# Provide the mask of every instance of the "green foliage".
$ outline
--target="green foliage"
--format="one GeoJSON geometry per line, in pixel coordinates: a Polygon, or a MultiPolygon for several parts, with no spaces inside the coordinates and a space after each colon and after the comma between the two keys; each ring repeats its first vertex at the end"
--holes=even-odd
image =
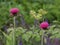
{"type": "MultiPolygon", "coordinates": [[[[60,22],[60,0],[0,0],[0,28],[2,26],[5,25],[6,22],[8,22],[8,19],[9,21],[14,20],[10,18],[14,18],[10,16],[10,12],[9,11],[11,8],[16,7],[19,8],[20,11],[19,14],[23,15],[26,22],[26,23],[30,25],[33,25],[34,21],[35,18],[32,17],[33,15],[30,14],[30,11],[32,10],[36,12],[36,15],[40,15],[38,12],[40,11],[37,11],[41,9],[46,10],[48,13],[47,14],[44,14],[46,19],[48,19],[49,22],[54,22],[52,23],[54,25],[50,26],[50,28],[48,29],[48,31],[46,31],[47,33],[44,35],[47,36],[49,33],[51,33],[51,37],[50,38],[60,38],[59,34],[60,35],[59,31],[60,32],[59,28],[60,29],[60,25],[59,25],[60,23],[59,22],[60,22]],[[54,20],[57,20],[57,21],[54,21],[54,20]],[[11,20],[10,20],[11,19],[11,20]],[[58,26],[57,26],[58,25],[58,26]]],[[[15,32],[16,32],[16,35],[15,34],[16,38],[18,37],[21,36],[24,42],[28,43],[28,42],[31,43],[30,45],[32,45],[32,42],[34,42],[34,45],[35,45],[35,42],[34,41],[38,42],[41,41],[41,37],[43,33],[42,30],[39,29],[37,28],[37,29],[34,29],[35,27],[31,27],[31,29],[28,32],[27,29],[24,29],[20,27],[16,28],[15,32]],[[31,40],[30,40],[31,39],[31,40]],[[33,41],[34,40],[34,41],[33,41]],[[32,41],[32,42],[31,42],[32,41]]],[[[8,31],[9,34],[5,34],[3,31],[4,36],[6,37],[6,45],[12,45],[12,34],[13,33],[12,30],[14,30],[13,28],[9,28],[8,31]]],[[[40,17],[39,16],[36,17],[39,19],[39,21],[43,20],[43,19],[40,19],[40,17]]],[[[44,11],[41,12],[45,13],[44,11]]],[[[3,38],[1,36],[0,37],[3,38]]]]}
{"type": "MultiPolygon", "coordinates": [[[[15,33],[16,39],[21,36],[22,38],[23,44],[31,44],[29,45],[34,44],[38,42],[40,43],[42,34],[45,32],[47,32],[43,35],[47,37],[50,33],[51,35],[50,37],[51,39],[56,38],[60,38],[59,34],[60,36],[60,29],[59,31],[60,28],[57,28],[60,26],[59,24],[56,28],[56,25],[51,25],[53,26],[49,26],[51,27],[47,30],[42,30],[38,28],[32,27],[31,26],[30,30],[25,29],[21,27],[16,28],[15,33]]],[[[12,36],[13,32],[14,29],[13,28],[9,28],[7,32],[9,33],[7,34],[3,32],[2,31],[3,34],[6,38],[6,45],[7,45],[10,44],[8,45],[12,44],[12,38],[13,34],[12,36]]],[[[22,40],[20,39],[16,41],[22,40]]],[[[15,38],[14,37],[14,39],[15,39],[15,38]]]]}
{"type": "MultiPolygon", "coordinates": [[[[22,36],[23,41],[26,41],[26,42],[31,42],[29,41],[31,37],[31,39],[34,39],[35,41],[40,41],[40,35],[39,35],[38,31],[36,31],[33,33],[33,31],[27,31],[27,30],[20,27],[19,28],[16,28],[16,30],[15,30],[15,36],[18,38],[19,36],[22,36]],[[35,35],[35,36],[34,35],[35,35]],[[34,37],[33,37],[34,36],[34,37]]],[[[13,44],[12,38],[13,38],[13,31],[14,29],[13,28],[8,29],[8,31],[7,31],[9,34],[6,34],[6,33],[2,32],[6,39],[6,45],[10,44],[9,45],[12,45],[13,44]]],[[[15,38],[14,39],[15,39],[15,38]]]]}
{"type": "Polygon", "coordinates": [[[32,1],[28,0],[30,1],[26,0],[0,0],[1,4],[0,2],[0,26],[2,26],[9,18],[10,20],[10,16],[8,15],[10,15],[9,11],[12,7],[16,7],[20,9],[20,14],[24,15],[24,17],[25,21],[29,24],[33,24],[34,20],[34,18],[31,18],[29,13],[31,9],[32,11],[33,9],[36,13],[38,11],[36,10],[43,9],[48,11],[48,14],[46,14],[46,17],[49,21],[50,23],[52,20],[56,20],[60,21],[60,12],[59,14],[60,10],[59,12],[60,7],[59,9],[60,5],[59,7],[60,1],[58,0],[52,0],[54,1],[50,0],[30,0],[32,1]],[[2,20],[2,18],[3,18],[3,19],[2,20]],[[30,22],[30,20],[31,20],[31,21],[30,22]]]}

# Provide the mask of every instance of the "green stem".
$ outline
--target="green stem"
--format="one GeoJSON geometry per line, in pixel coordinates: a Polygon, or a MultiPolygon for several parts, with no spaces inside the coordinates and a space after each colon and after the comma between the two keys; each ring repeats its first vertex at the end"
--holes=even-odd
{"type": "Polygon", "coordinates": [[[16,19],[15,15],[13,19],[14,21],[14,25],[13,36],[13,45],[15,45],[15,27],[16,29],[15,24],[15,17],[16,19]]]}
{"type": "Polygon", "coordinates": [[[44,29],[42,34],[41,41],[41,45],[43,45],[44,39],[44,29]]]}

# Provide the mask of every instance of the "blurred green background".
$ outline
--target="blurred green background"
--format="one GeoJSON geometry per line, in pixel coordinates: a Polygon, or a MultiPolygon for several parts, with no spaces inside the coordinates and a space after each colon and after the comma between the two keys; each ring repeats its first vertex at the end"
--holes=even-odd
{"type": "MultiPolygon", "coordinates": [[[[11,19],[12,17],[10,16],[10,12],[9,11],[11,8],[15,8],[16,7],[16,8],[19,8],[20,11],[19,14],[23,15],[26,23],[26,24],[31,25],[31,24],[34,24],[34,21],[35,19],[34,18],[31,18],[31,16],[34,16],[30,14],[30,12],[31,10],[34,10],[35,12],[38,13],[38,11],[39,9],[43,9],[46,10],[48,13],[45,15],[46,19],[51,23],[52,23],[53,21],[56,21],[55,23],[54,22],[52,26],[50,26],[50,28],[49,28],[49,33],[53,33],[51,34],[53,38],[55,38],[57,37],[60,38],[59,34],[60,35],[60,25],[59,24],[60,24],[60,0],[0,0],[0,28],[7,23],[6,22],[8,22],[10,18],[11,19]],[[58,24],[58,26],[56,26],[58,24]],[[50,30],[52,30],[50,31],[50,30]],[[57,30],[59,30],[57,31],[57,30]],[[55,34],[55,33],[57,33],[55,34]]],[[[37,45],[37,44],[40,45],[40,40],[39,40],[41,36],[40,35],[42,35],[42,33],[40,32],[41,30],[39,28],[36,29],[35,28],[34,26],[33,27],[30,27],[31,29],[30,29],[31,31],[28,31],[27,33],[24,33],[24,31],[26,31],[25,29],[22,28],[18,28],[16,29],[18,31],[16,33],[17,36],[20,36],[20,33],[23,39],[26,39],[22,41],[25,41],[24,44],[26,44],[27,43],[27,45],[28,45],[29,43],[31,43],[30,45],[31,45],[32,43],[34,43],[34,45],[36,44],[37,45]],[[39,41],[39,42],[36,43],[34,42],[30,42],[31,40],[27,42],[26,42],[26,40],[29,40],[30,37],[32,36],[33,37],[35,36],[36,38],[34,39],[34,41],[35,41],[35,39],[36,39],[36,41],[39,41]],[[23,35],[21,33],[24,33],[23,35]],[[35,32],[37,32],[35,33],[35,32]],[[32,35],[30,36],[30,35],[32,35]],[[39,36],[40,36],[40,37],[39,36]],[[39,44],[38,44],[39,43],[39,44]]],[[[0,34],[0,37],[5,37],[2,35],[2,33],[0,34]]],[[[8,37],[9,38],[9,35],[8,35],[7,42],[9,41],[8,37]]],[[[12,44],[10,42],[12,42],[12,40],[9,42],[10,45],[12,44]]],[[[4,38],[3,41],[0,41],[0,42],[4,42],[4,38]]],[[[5,45],[5,43],[1,43],[5,45]]],[[[41,21],[42,19],[38,20],[41,21]]],[[[18,39],[18,41],[21,41],[18,39]]],[[[11,35],[13,34],[10,33],[11,35]]],[[[12,20],[10,20],[11,22],[12,20]]],[[[0,38],[1,40],[2,38],[0,38]]],[[[33,39],[31,38],[31,39],[33,39]]],[[[44,13],[44,12],[43,12],[44,13]]],[[[11,28],[10,28],[11,29],[11,28]]],[[[12,38],[11,38],[12,39],[12,38]]],[[[5,39],[6,40],[6,39],[5,39]]],[[[7,45],[8,45],[8,44],[7,45]]]]}
{"type": "Polygon", "coordinates": [[[20,9],[20,14],[24,15],[24,17],[25,21],[29,24],[33,24],[34,19],[32,18],[30,18],[30,10],[33,10],[37,12],[37,10],[42,9],[44,9],[48,11],[48,15],[47,13],[46,17],[50,23],[51,22],[54,20],[60,21],[60,0],[0,0],[0,27],[5,24],[5,23],[10,17],[10,15],[9,10],[14,7],[16,7],[20,9]]]}

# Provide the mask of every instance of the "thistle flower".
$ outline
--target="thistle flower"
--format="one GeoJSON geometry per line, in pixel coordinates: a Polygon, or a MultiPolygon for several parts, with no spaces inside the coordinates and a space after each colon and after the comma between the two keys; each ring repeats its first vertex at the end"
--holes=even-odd
{"type": "Polygon", "coordinates": [[[17,8],[12,8],[11,10],[10,8],[10,12],[13,16],[16,15],[19,11],[19,9],[17,8]]]}
{"type": "Polygon", "coordinates": [[[48,22],[44,21],[46,22],[43,22],[40,24],[40,28],[43,29],[47,29],[49,25],[48,22]]]}

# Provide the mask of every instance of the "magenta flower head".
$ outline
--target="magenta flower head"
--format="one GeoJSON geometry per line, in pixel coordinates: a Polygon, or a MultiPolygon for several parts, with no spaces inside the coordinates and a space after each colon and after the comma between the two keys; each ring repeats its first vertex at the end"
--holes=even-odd
{"type": "Polygon", "coordinates": [[[40,25],[40,28],[43,29],[47,29],[49,25],[49,23],[45,21],[46,22],[42,22],[40,25]]]}
{"type": "Polygon", "coordinates": [[[10,8],[10,12],[13,16],[16,15],[19,11],[19,9],[17,8],[12,8],[11,10],[10,8]]]}

